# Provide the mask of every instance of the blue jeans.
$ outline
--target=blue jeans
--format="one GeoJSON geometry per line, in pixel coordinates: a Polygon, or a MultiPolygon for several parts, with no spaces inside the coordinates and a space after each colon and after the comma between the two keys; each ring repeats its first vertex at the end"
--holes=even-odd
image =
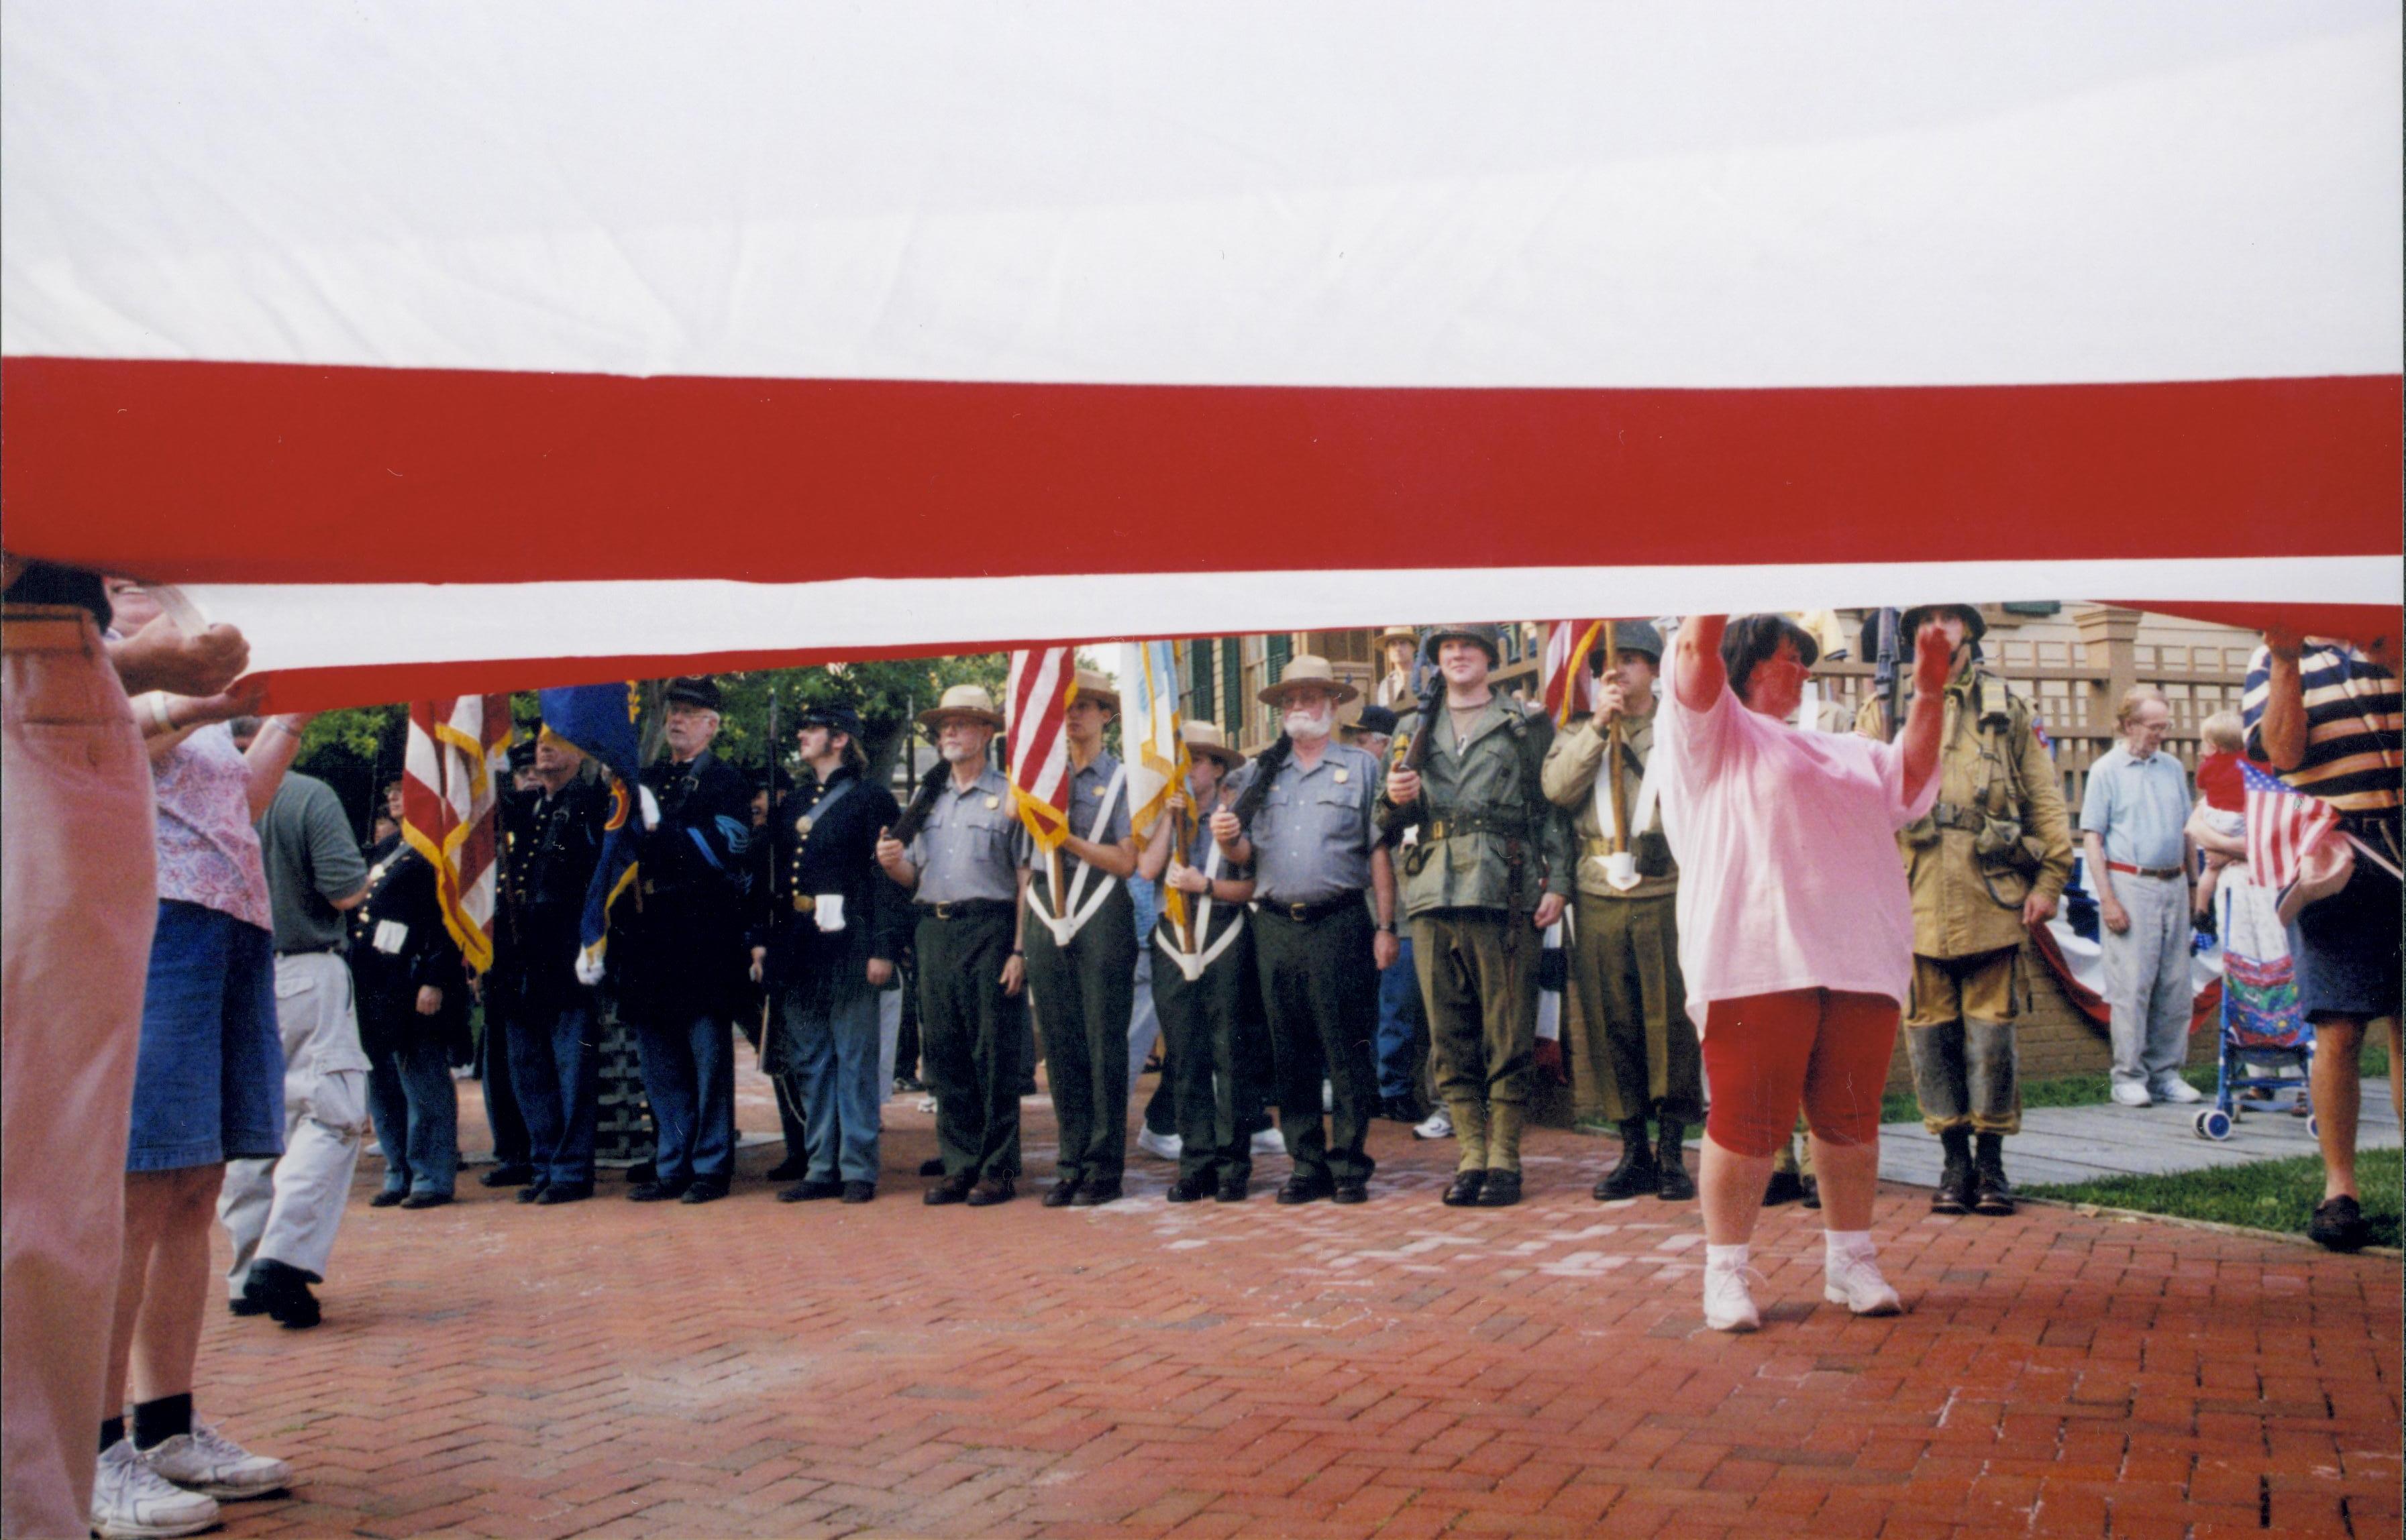
{"type": "Polygon", "coordinates": [[[450,1074],[447,1048],[441,1032],[404,1025],[393,1032],[376,1034],[377,1047],[370,1052],[369,1102],[376,1137],[387,1165],[386,1191],[452,1194],[459,1165],[457,1089],[450,1074]]]}
{"type": "Polygon", "coordinates": [[[507,1038],[509,1076],[527,1131],[531,1163],[538,1179],[553,1186],[589,1185],[594,1181],[599,1059],[588,1042],[592,1010],[583,1001],[556,1010],[542,1006],[526,1007],[512,1012],[507,1038]]]}
{"type": "Polygon", "coordinates": [[[780,1001],[780,1026],[800,1067],[786,1077],[803,1111],[808,1156],[807,1180],[876,1182],[879,1174],[882,1091],[880,1083],[880,995],[870,992],[824,1013],[812,1013],[780,1001]]]}
{"type": "Polygon", "coordinates": [[[1400,960],[1380,972],[1379,980],[1379,1021],[1375,1042],[1380,1094],[1384,1098],[1416,1097],[1418,1092],[1414,1082],[1415,1040],[1422,1031],[1422,1010],[1410,937],[1400,936],[1400,960]]]}
{"type": "Polygon", "coordinates": [[[656,1176],[659,1182],[671,1184],[702,1181],[724,1185],[730,1180],[735,1141],[733,1115],[733,1059],[729,1021],[706,1013],[666,1023],[638,1022],[636,1037],[642,1078],[657,1128],[656,1176]]]}

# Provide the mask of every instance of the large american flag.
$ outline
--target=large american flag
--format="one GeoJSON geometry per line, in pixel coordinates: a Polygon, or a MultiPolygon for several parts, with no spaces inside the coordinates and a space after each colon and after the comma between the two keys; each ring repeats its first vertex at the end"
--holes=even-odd
{"type": "Polygon", "coordinates": [[[2250,872],[2257,884],[2277,894],[2286,894],[2300,878],[2309,855],[2322,841],[2333,837],[2341,822],[2337,811],[2324,799],[2298,791],[2243,759],[2241,769],[2244,792],[2245,838],[2250,872]]]}
{"type": "Polygon", "coordinates": [[[1007,695],[1007,738],[1016,813],[1041,851],[1056,850],[1067,835],[1069,772],[1066,743],[1065,713],[1075,677],[1073,648],[1059,646],[1022,650],[1012,653],[1007,695]]]}
{"type": "Polygon", "coordinates": [[[483,973],[492,962],[491,925],[498,887],[495,819],[499,779],[506,773],[506,752],[512,730],[509,695],[499,693],[414,701],[410,704],[403,776],[403,835],[435,869],[444,921],[473,973],[483,973]]]}
{"type": "Polygon", "coordinates": [[[1592,684],[1586,666],[1590,656],[1600,643],[1603,620],[1557,620],[1550,625],[1541,664],[1542,697],[1545,709],[1557,724],[1566,724],[1575,713],[1592,709],[1592,684]]]}

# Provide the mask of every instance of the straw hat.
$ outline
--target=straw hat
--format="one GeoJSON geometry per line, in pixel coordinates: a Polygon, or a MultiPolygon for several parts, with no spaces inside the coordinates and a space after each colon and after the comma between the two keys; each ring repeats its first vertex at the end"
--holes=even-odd
{"type": "Polygon", "coordinates": [[[1075,671],[1075,695],[1072,701],[1093,700],[1116,716],[1121,711],[1120,697],[1111,679],[1099,671],[1080,669],[1075,671]]]}
{"type": "Polygon", "coordinates": [[[1279,682],[1261,690],[1256,698],[1266,704],[1279,705],[1287,692],[1300,685],[1319,685],[1331,689],[1338,705],[1356,699],[1360,692],[1354,685],[1337,677],[1326,659],[1311,654],[1297,654],[1287,663],[1279,682]]]}
{"type": "Polygon", "coordinates": [[[1182,736],[1191,757],[1212,759],[1232,771],[1245,762],[1244,756],[1226,745],[1222,730],[1215,723],[1190,719],[1182,724],[1182,736]]]}
{"type": "Polygon", "coordinates": [[[996,708],[991,696],[984,687],[973,684],[961,684],[946,688],[937,706],[919,713],[915,720],[930,733],[938,731],[946,718],[964,717],[998,730],[1005,727],[1004,718],[996,708]]]}
{"type": "Polygon", "coordinates": [[[1420,639],[1419,631],[1414,628],[1407,626],[1390,626],[1380,632],[1377,639],[1377,644],[1381,653],[1389,643],[1399,642],[1418,645],[1420,639]]]}

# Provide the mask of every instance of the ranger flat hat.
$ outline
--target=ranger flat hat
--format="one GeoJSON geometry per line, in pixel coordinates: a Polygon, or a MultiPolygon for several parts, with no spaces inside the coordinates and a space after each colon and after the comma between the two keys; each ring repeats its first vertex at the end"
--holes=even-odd
{"type": "Polygon", "coordinates": [[[1107,675],[1096,671],[1080,669],[1075,671],[1075,700],[1096,700],[1115,716],[1121,710],[1120,698],[1113,681],[1107,675]]]}
{"type": "Polygon", "coordinates": [[[1904,611],[1900,618],[1901,643],[1907,648],[1923,625],[1946,612],[1953,612],[1963,619],[1968,639],[1978,642],[1985,634],[1986,623],[1975,605],[1951,602],[1918,605],[1904,611]]]}
{"type": "Polygon", "coordinates": [[[796,732],[813,727],[822,727],[845,733],[856,742],[866,735],[860,716],[851,705],[840,703],[805,705],[797,716],[796,732]]]}
{"type": "Polygon", "coordinates": [[[1337,677],[1327,660],[1315,655],[1298,654],[1287,662],[1279,682],[1258,691],[1257,699],[1277,706],[1293,687],[1304,685],[1323,685],[1334,692],[1337,704],[1342,704],[1359,697],[1358,687],[1337,677]]]}
{"type": "Polygon", "coordinates": [[[1389,643],[1401,642],[1417,645],[1421,638],[1416,628],[1408,626],[1390,626],[1381,631],[1377,639],[1377,645],[1382,650],[1389,643]]]}
{"type": "Polygon", "coordinates": [[[1212,759],[1232,771],[1246,762],[1243,756],[1226,745],[1223,733],[1216,723],[1190,719],[1182,724],[1182,733],[1191,757],[1212,759]]]}
{"type": "Polygon", "coordinates": [[[1437,627],[1427,636],[1426,646],[1429,657],[1435,658],[1443,643],[1449,640],[1465,640],[1480,646],[1487,653],[1491,667],[1501,666],[1500,634],[1496,626],[1486,623],[1452,623],[1437,627]]]}
{"type": "Polygon", "coordinates": [[[670,680],[664,691],[664,701],[668,703],[684,703],[716,712],[722,710],[722,695],[715,680],[708,676],[680,676],[670,680]]]}
{"type": "Polygon", "coordinates": [[[1358,735],[1393,736],[1398,720],[1395,713],[1387,707],[1373,704],[1363,707],[1356,721],[1347,727],[1346,731],[1358,735]]]}
{"type": "Polygon", "coordinates": [[[1005,727],[1005,719],[996,708],[992,697],[984,687],[973,684],[962,684],[948,687],[936,706],[916,713],[916,721],[930,732],[938,730],[945,718],[965,717],[998,730],[1005,727]]]}

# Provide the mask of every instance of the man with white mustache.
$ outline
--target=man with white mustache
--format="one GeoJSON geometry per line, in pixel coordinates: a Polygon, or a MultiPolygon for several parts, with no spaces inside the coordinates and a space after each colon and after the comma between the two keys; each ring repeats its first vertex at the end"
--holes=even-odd
{"type": "Polygon", "coordinates": [[[1281,1126],[1295,1169],[1276,1201],[1292,1205],[1330,1197],[1339,1204],[1364,1203],[1374,1163],[1365,1151],[1367,1129],[1380,1106],[1371,1043],[1377,1024],[1377,973],[1397,956],[1393,867],[1374,824],[1383,767],[1364,750],[1332,742],[1337,708],[1360,693],[1317,657],[1299,654],[1258,698],[1280,711],[1289,747],[1282,762],[1254,762],[1237,784],[1239,803],[1251,808],[1250,825],[1229,807],[1213,813],[1210,827],[1228,862],[1255,869],[1255,960],[1275,1051],[1281,1126]],[[1333,1090],[1332,1116],[1324,1128],[1320,1109],[1323,1076],[1333,1090]],[[1247,796],[1252,780],[1266,773],[1272,777],[1260,797],[1247,796]]]}

